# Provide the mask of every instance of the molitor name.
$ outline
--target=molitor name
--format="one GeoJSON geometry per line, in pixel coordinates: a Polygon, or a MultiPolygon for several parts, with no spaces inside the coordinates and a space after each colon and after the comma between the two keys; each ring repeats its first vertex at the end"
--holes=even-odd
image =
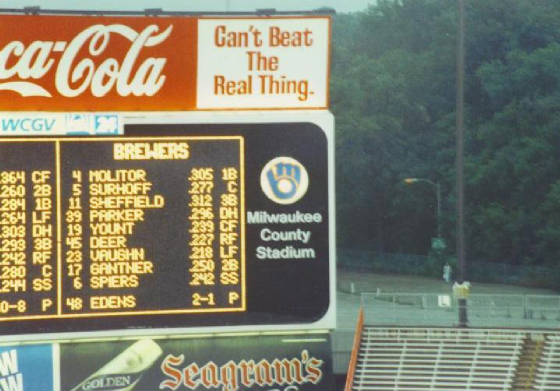
{"type": "Polygon", "coordinates": [[[182,354],[178,356],[167,354],[160,367],[163,374],[168,378],[160,383],[159,388],[176,390],[180,387],[185,387],[192,390],[202,389],[228,391],[238,391],[242,385],[248,389],[255,389],[255,387],[282,386],[288,386],[319,383],[323,377],[323,361],[310,355],[307,349],[303,349],[299,357],[269,360],[263,359],[257,362],[253,360],[243,360],[236,362],[232,360],[222,365],[218,365],[211,360],[202,366],[194,362],[185,364],[185,356],[182,354]]]}

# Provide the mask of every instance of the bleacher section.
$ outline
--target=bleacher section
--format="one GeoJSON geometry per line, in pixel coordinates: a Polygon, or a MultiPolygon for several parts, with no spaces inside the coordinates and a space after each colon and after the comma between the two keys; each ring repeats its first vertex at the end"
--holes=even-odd
{"type": "Polygon", "coordinates": [[[560,332],[555,329],[484,329],[445,327],[408,327],[369,325],[361,310],[358,318],[345,391],[460,391],[491,391],[495,390],[510,391],[560,391],[560,332]]]}
{"type": "Polygon", "coordinates": [[[501,332],[455,329],[384,329],[364,327],[362,332],[360,348],[357,357],[354,378],[351,389],[356,391],[375,390],[417,390],[421,391],[444,390],[510,390],[525,335],[519,332],[501,332]]]}
{"type": "Polygon", "coordinates": [[[543,350],[537,369],[534,382],[534,389],[540,391],[556,391],[560,390],[560,335],[547,335],[545,339],[543,350]]]}

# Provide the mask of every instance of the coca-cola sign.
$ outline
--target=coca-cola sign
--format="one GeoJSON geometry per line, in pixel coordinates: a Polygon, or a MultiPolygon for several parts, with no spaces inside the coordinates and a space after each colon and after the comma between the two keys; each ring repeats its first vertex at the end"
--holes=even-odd
{"type": "Polygon", "coordinates": [[[189,110],[195,107],[196,18],[125,18],[46,16],[5,16],[0,16],[0,110],[88,110],[92,111],[111,110],[189,110]]]}

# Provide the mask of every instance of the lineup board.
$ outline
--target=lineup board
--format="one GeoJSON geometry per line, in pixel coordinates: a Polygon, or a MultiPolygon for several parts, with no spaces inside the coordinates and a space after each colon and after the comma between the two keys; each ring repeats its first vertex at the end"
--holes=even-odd
{"type": "Polygon", "coordinates": [[[134,328],[192,327],[313,322],[323,316],[329,306],[329,270],[326,141],[323,130],[312,124],[301,123],[287,127],[280,124],[213,125],[140,125],[127,127],[125,137],[53,138],[0,138],[0,332],[4,334],[89,331],[134,328]],[[305,191],[286,204],[283,193],[270,184],[281,186],[282,174],[300,187],[300,169],[305,171],[305,191]],[[277,159],[292,159],[277,164],[277,159]]]}
{"type": "Polygon", "coordinates": [[[243,310],[244,306],[243,199],[242,138],[213,138],[133,139],[116,141],[71,139],[0,142],[0,153],[6,161],[0,173],[0,294],[0,319],[91,316],[95,314],[243,310]],[[29,159],[21,166],[20,156],[38,156],[42,159],[29,159]]]}

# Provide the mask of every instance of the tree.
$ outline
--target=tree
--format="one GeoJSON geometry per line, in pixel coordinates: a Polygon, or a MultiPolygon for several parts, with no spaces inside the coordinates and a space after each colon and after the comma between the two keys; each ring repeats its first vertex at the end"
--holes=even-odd
{"type": "MultiPolygon", "coordinates": [[[[334,20],[331,88],[332,108],[337,120],[337,187],[338,219],[341,245],[367,247],[381,251],[427,254],[435,228],[433,191],[428,188],[402,186],[404,177],[424,177],[440,183],[444,192],[444,235],[450,244],[454,244],[455,124],[455,83],[456,3],[445,0],[380,0],[364,12],[337,16],[334,20]]],[[[467,4],[466,120],[466,198],[467,256],[471,258],[519,263],[554,264],[559,255],[560,211],[560,79],[560,3],[556,0],[470,0],[467,4]]]]}

